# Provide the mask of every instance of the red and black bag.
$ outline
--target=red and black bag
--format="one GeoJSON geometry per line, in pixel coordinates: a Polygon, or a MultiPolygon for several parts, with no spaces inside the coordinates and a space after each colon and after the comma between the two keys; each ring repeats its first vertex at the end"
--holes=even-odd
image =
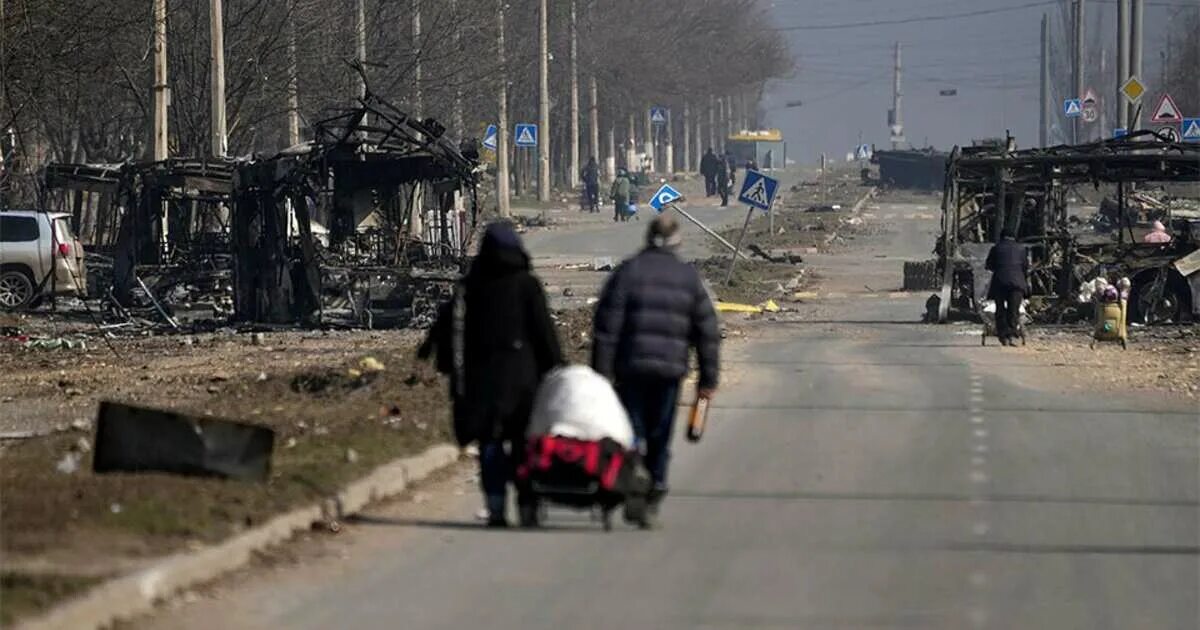
{"type": "Polygon", "coordinates": [[[618,503],[631,494],[644,493],[637,470],[641,465],[640,456],[635,452],[627,451],[617,442],[607,438],[595,442],[558,436],[539,436],[530,439],[524,463],[517,468],[517,483],[530,485],[535,491],[548,492],[555,495],[577,495],[580,503],[598,500],[603,503],[618,503]]]}

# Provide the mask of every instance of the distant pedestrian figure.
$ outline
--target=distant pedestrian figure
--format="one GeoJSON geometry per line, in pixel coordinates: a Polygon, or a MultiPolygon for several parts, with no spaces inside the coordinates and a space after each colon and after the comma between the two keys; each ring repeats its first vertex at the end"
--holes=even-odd
{"type": "Polygon", "coordinates": [[[628,207],[632,202],[634,191],[634,186],[628,172],[623,168],[618,168],[616,176],[610,188],[610,200],[612,200],[614,207],[614,222],[622,222],[628,220],[628,207]]]}
{"type": "Polygon", "coordinates": [[[716,178],[717,191],[720,196],[722,207],[727,207],[732,188],[731,178],[730,174],[728,161],[719,157],[716,161],[716,178]]]}
{"type": "Polygon", "coordinates": [[[1143,238],[1143,243],[1158,244],[1166,244],[1172,242],[1172,236],[1168,233],[1164,224],[1160,221],[1154,221],[1151,232],[1147,233],[1143,238]]]}
{"type": "Polygon", "coordinates": [[[650,512],[652,518],[667,490],[670,447],[681,380],[687,374],[690,348],[696,348],[699,366],[699,397],[710,399],[718,386],[720,337],[715,310],[696,269],[678,257],[676,251],[681,242],[678,222],[671,214],[658,215],[649,226],[645,250],[622,263],[612,274],[604,287],[595,315],[592,363],[596,371],[612,380],[632,422],[654,484],[650,512]]]}
{"type": "Polygon", "coordinates": [[[585,196],[587,203],[587,210],[592,213],[599,213],[599,196],[600,174],[596,159],[593,155],[581,171],[581,179],[585,187],[585,196]]]}
{"type": "Polygon", "coordinates": [[[716,195],[718,191],[717,183],[718,171],[718,159],[710,146],[701,158],[700,167],[700,173],[703,177],[705,181],[705,191],[706,197],[712,197],[716,195]]]}
{"type": "Polygon", "coordinates": [[[1015,241],[1016,233],[1011,229],[1006,228],[1002,233],[1001,240],[992,247],[986,260],[985,268],[993,273],[989,290],[988,297],[996,302],[996,329],[1002,345],[1015,345],[1015,339],[1020,331],[1021,319],[1020,309],[1028,292],[1027,276],[1028,272],[1028,260],[1026,248],[1015,241]]]}
{"type": "MultiPolygon", "coordinates": [[[[525,436],[536,391],[545,374],[564,362],[541,283],[531,272],[530,259],[514,229],[504,222],[488,226],[476,258],[450,301],[443,305],[434,325],[417,355],[426,359],[435,352],[438,371],[450,376],[455,436],[462,446],[478,441],[480,452],[481,484],[488,512],[488,526],[506,527],[507,484],[514,479],[516,465],[523,460],[525,436]]],[[[518,504],[525,505],[535,501],[534,497],[518,495],[518,504]]]]}
{"type": "Polygon", "coordinates": [[[724,156],[728,171],[729,186],[731,190],[736,187],[737,160],[732,153],[732,152],[726,149],[724,156]]]}

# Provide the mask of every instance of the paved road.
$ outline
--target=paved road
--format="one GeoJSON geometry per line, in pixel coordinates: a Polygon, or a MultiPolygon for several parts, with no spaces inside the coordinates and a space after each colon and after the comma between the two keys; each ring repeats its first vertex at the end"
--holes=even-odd
{"type": "Polygon", "coordinates": [[[679,444],[662,531],[603,533],[579,518],[553,512],[550,532],[485,532],[469,521],[479,499],[431,490],[426,518],[418,504],[382,509],[353,531],[334,555],[302,562],[300,567],[245,577],[208,598],[146,623],[161,628],[787,628],[902,628],[1195,629],[1200,621],[1200,481],[1198,414],[1193,405],[1068,390],[1069,367],[1048,365],[1019,350],[979,347],[978,339],[953,328],[915,325],[923,299],[868,295],[865,287],[893,289],[900,281],[896,256],[924,257],[931,222],[911,219],[912,207],[886,206],[875,212],[894,218],[897,233],[857,255],[820,259],[832,284],[851,296],[816,304],[727,348],[724,365],[730,376],[713,413],[710,433],[700,445],[679,444]]]}

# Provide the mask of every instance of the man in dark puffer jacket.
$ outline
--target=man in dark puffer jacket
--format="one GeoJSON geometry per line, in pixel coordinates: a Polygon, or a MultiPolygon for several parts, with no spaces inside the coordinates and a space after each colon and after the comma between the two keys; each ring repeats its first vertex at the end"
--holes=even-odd
{"type": "Polygon", "coordinates": [[[681,380],[687,373],[690,347],[696,348],[699,362],[699,397],[712,398],[718,384],[720,338],[716,314],[696,269],[678,258],[675,252],[681,241],[678,222],[670,214],[657,217],[649,226],[646,248],[616,269],[605,285],[595,316],[594,329],[593,368],[613,381],[632,422],[655,486],[651,499],[652,516],[666,491],[670,445],[681,380]]]}

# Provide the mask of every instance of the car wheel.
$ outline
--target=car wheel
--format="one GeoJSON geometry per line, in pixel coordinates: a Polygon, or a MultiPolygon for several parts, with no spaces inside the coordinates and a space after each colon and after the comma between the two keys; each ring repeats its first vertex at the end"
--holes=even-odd
{"type": "Polygon", "coordinates": [[[22,271],[12,270],[0,272],[0,309],[9,310],[14,310],[26,307],[34,298],[34,286],[32,278],[22,271]]]}

